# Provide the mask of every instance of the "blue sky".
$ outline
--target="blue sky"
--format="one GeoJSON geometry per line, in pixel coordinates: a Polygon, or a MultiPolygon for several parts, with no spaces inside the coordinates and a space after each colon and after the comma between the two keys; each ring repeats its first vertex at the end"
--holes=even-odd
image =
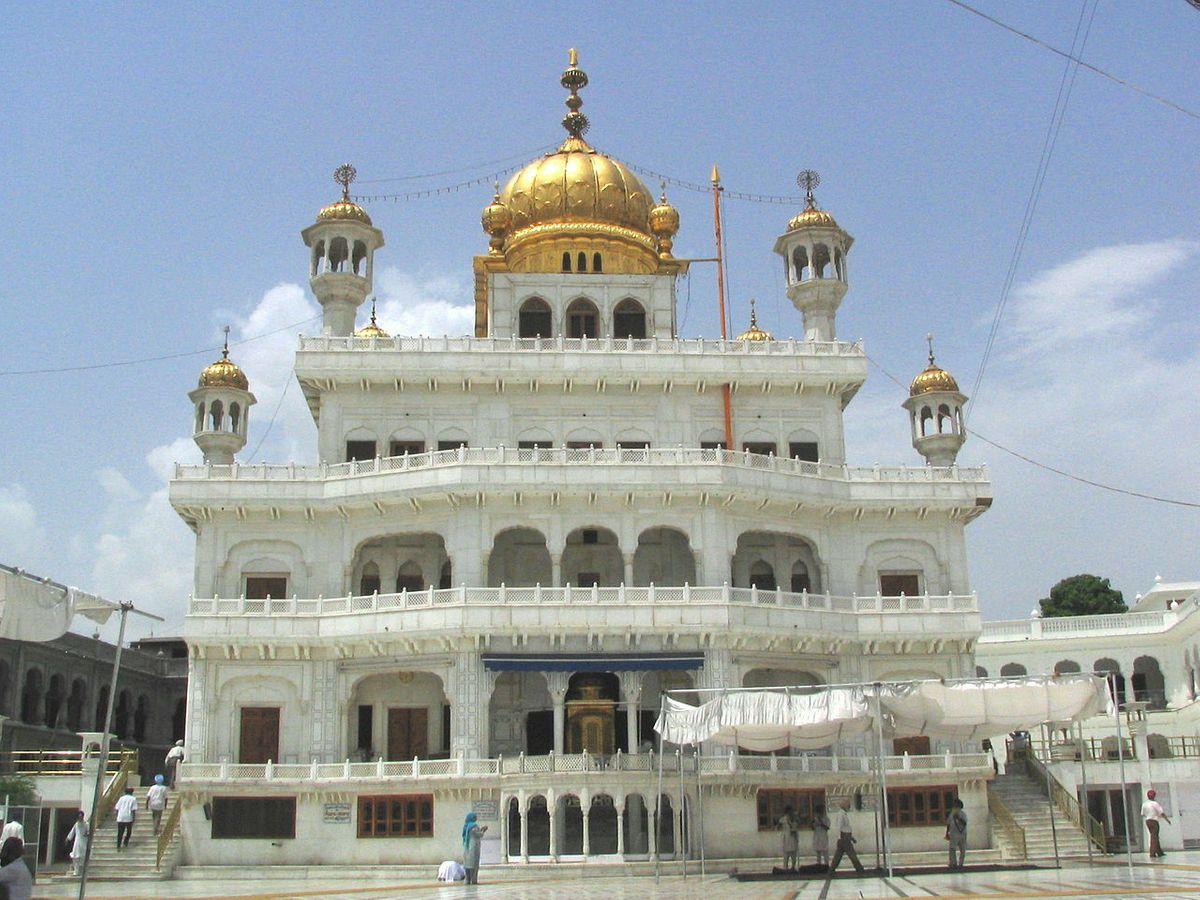
{"type": "MultiPolygon", "coordinates": [[[[922,366],[925,331],[935,331],[940,359],[966,387],[973,381],[1045,135],[1065,61],[942,0],[889,3],[614,5],[281,4],[27,7],[0,32],[0,74],[7,86],[0,197],[9,276],[1,287],[8,345],[1,371],[99,362],[213,346],[225,321],[244,337],[312,316],[300,231],[336,193],[329,172],[344,160],[358,166],[362,191],[439,185],[488,171],[477,164],[532,152],[560,138],[563,92],[556,81],[572,45],[592,80],[584,95],[593,144],[623,160],[700,182],[718,161],[728,189],[787,195],[800,168],[821,170],[818,198],[856,238],[839,336],[864,340],[872,357],[906,381],[922,366]],[[370,186],[366,181],[473,167],[464,175],[370,186]]],[[[973,425],[995,440],[1085,476],[1159,494],[1196,499],[1197,286],[1197,121],[1084,70],[1079,72],[973,425]]],[[[162,499],[167,463],[190,452],[188,392],[206,356],[83,373],[0,377],[0,560],[177,615],[191,578],[190,537],[162,499]]],[[[1110,576],[1131,597],[1154,577],[1193,578],[1200,512],[1101,493],[1035,470],[973,440],[961,459],[992,464],[996,506],[969,529],[973,577],[988,616],[1023,615],[1056,579],[1084,570],[1110,576]]],[[[471,256],[487,247],[477,218],[491,191],[483,186],[427,200],[369,205],[388,242],[378,259],[384,325],[396,332],[467,322],[471,256]]],[[[1182,0],[1145,5],[1101,1],[1083,56],[1091,63],[1196,110],[1200,105],[1194,74],[1200,15],[1182,0]]],[[[770,247],[794,208],[730,201],[726,211],[735,324],[756,296],[763,325],[783,337],[801,332],[770,247]]],[[[847,412],[852,460],[917,463],[896,387],[876,372],[847,412]]],[[[255,444],[285,382],[295,339],[286,333],[233,351],[256,384],[255,444]]],[[[1069,47],[1081,9],[1077,2],[978,2],[980,8],[1059,47],[1069,47]]],[[[310,456],[313,431],[292,390],[258,458],[310,456]]],[[[677,254],[711,256],[709,198],[675,188],[668,193],[684,219],[677,254]]],[[[683,334],[716,334],[712,273],[695,267],[683,334]]]]}

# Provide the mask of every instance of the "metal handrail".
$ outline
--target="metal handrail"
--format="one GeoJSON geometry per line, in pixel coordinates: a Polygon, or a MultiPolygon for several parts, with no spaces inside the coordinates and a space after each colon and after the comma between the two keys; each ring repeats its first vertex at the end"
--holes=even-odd
{"type": "MultiPolygon", "coordinates": [[[[85,755],[81,750],[17,750],[0,753],[0,770],[38,777],[55,776],[77,776],[82,774],[85,755]]],[[[105,774],[109,776],[115,775],[123,762],[124,754],[131,753],[136,754],[137,750],[125,750],[109,756],[105,774]]]]}
{"type": "Polygon", "coordinates": [[[160,868],[162,860],[180,823],[183,803],[181,797],[176,797],[175,802],[166,819],[157,838],[156,859],[155,868],[160,868]]]}
{"type": "Polygon", "coordinates": [[[990,812],[1013,843],[1019,850],[1022,859],[1028,860],[1028,854],[1025,830],[1017,821],[1007,806],[996,793],[988,790],[988,807],[990,812]]]}
{"type": "Polygon", "coordinates": [[[1104,826],[1087,811],[1083,809],[1079,802],[1049,771],[1041,760],[1032,752],[1024,755],[1027,774],[1041,784],[1042,788],[1048,791],[1052,800],[1085,835],[1100,852],[1107,853],[1107,839],[1104,826]]]}
{"type": "Polygon", "coordinates": [[[100,808],[96,811],[95,822],[95,831],[100,829],[113,809],[118,798],[123,794],[130,776],[138,772],[138,761],[136,753],[125,753],[122,758],[121,764],[100,798],[100,808]]]}

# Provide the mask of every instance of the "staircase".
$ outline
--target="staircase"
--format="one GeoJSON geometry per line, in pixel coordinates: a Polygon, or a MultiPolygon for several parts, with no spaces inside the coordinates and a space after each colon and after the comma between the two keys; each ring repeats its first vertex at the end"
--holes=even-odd
{"type": "MultiPolygon", "coordinates": [[[[178,856],[180,841],[180,829],[176,829],[163,856],[161,868],[156,867],[158,839],[154,834],[152,814],[145,808],[147,787],[135,789],[138,805],[134,826],[128,847],[118,851],[116,847],[117,827],[114,814],[110,814],[103,825],[97,829],[91,852],[88,880],[162,880],[170,877],[178,856]]],[[[171,792],[162,818],[163,828],[167,827],[172,811],[181,802],[177,793],[171,792]]]]}
{"type": "MultiPolygon", "coordinates": [[[[1039,783],[1018,768],[1010,767],[1006,774],[997,776],[988,786],[988,790],[1003,804],[1016,822],[1024,831],[1028,859],[1053,858],[1055,851],[1050,811],[1045,793],[1039,783]]],[[[1088,855],[1088,838],[1061,808],[1055,807],[1054,822],[1057,833],[1058,852],[1061,857],[1083,857],[1088,855]]],[[[994,823],[993,832],[997,844],[1006,859],[1021,858],[1020,849],[1005,829],[994,823]]]]}

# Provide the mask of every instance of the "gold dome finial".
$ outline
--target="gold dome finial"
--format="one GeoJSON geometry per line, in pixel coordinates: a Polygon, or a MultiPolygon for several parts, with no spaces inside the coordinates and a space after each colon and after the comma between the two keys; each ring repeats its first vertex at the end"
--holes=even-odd
{"type": "Polygon", "coordinates": [[[838,227],[833,217],[827,212],[818,208],[815,201],[814,189],[822,183],[819,173],[811,169],[804,169],[798,175],[796,181],[797,185],[805,190],[806,204],[805,209],[788,222],[788,231],[810,226],[833,227],[838,227]]]}
{"type": "Polygon", "coordinates": [[[249,387],[247,378],[243,371],[229,357],[229,337],[230,327],[226,324],[223,328],[224,336],[224,344],[221,358],[208,366],[202,372],[199,379],[199,387],[230,387],[246,391],[249,387]]]}
{"type": "Polygon", "coordinates": [[[570,93],[565,103],[569,111],[562,121],[563,127],[567,130],[569,137],[559,150],[579,149],[587,146],[583,139],[583,134],[589,129],[589,119],[580,110],[583,102],[578,92],[589,83],[585,72],[578,67],[578,51],[573,47],[569,51],[569,64],[560,78],[560,84],[570,93]]]}
{"type": "Polygon", "coordinates": [[[342,187],[342,197],[337,201],[325,207],[319,212],[317,217],[318,221],[337,220],[353,220],[362,222],[368,226],[372,224],[370,217],[360,206],[350,199],[349,186],[355,180],[357,173],[356,168],[349,163],[338,166],[334,171],[332,179],[342,187]]]}
{"type": "Polygon", "coordinates": [[[678,211],[669,204],[665,192],[666,184],[663,180],[660,184],[660,196],[658,205],[651,209],[649,215],[649,222],[650,230],[657,240],[660,259],[670,259],[673,246],[673,239],[679,228],[680,220],[678,211]]]}
{"type": "Polygon", "coordinates": [[[499,182],[496,181],[494,197],[492,203],[485,207],[481,215],[481,224],[484,231],[490,236],[489,247],[489,253],[493,255],[502,255],[503,246],[506,234],[512,223],[512,211],[501,200],[499,182]]]}
{"type": "Polygon", "coordinates": [[[387,338],[391,336],[378,325],[376,318],[376,300],[373,296],[369,324],[363,328],[355,332],[355,337],[360,338],[387,338]]]}
{"type": "Polygon", "coordinates": [[[910,396],[916,396],[927,393],[936,392],[959,392],[959,387],[952,375],[936,365],[933,347],[933,333],[927,333],[926,338],[928,346],[928,366],[916,376],[910,386],[910,396]]]}
{"type": "Polygon", "coordinates": [[[771,333],[761,330],[758,326],[756,312],[756,300],[750,299],[750,326],[746,331],[739,335],[734,339],[740,341],[773,341],[774,337],[771,333]]]}

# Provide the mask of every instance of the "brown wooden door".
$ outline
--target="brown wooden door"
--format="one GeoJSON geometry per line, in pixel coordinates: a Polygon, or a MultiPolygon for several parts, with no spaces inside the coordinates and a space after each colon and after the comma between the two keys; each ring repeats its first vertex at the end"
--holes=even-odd
{"type": "Polygon", "coordinates": [[[893,739],[893,754],[902,755],[906,753],[913,756],[931,754],[931,742],[929,736],[912,736],[893,739]]]}
{"type": "Polygon", "coordinates": [[[416,757],[425,758],[428,754],[428,710],[424,708],[388,708],[388,760],[410,760],[416,757]]]}
{"type": "Polygon", "coordinates": [[[276,707],[243,707],[240,712],[240,734],[239,763],[262,764],[269,760],[279,762],[279,738],[280,710],[276,707]]]}

